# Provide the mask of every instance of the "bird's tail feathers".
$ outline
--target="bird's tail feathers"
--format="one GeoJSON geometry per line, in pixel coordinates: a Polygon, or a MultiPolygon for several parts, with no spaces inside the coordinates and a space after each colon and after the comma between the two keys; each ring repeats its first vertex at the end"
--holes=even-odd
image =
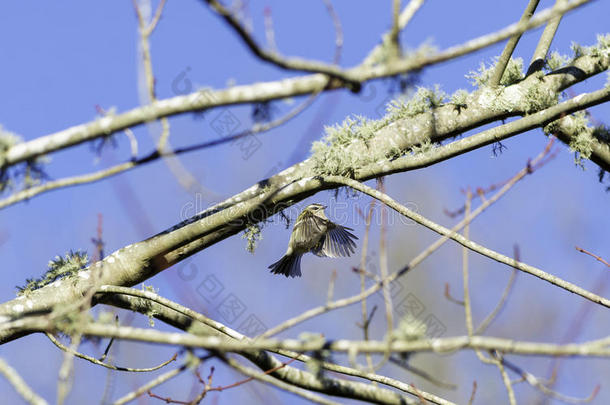
{"type": "Polygon", "coordinates": [[[287,277],[300,277],[301,275],[300,265],[302,254],[289,254],[291,255],[286,255],[276,262],[270,265],[268,268],[271,269],[271,273],[276,274],[281,274],[287,277]]]}

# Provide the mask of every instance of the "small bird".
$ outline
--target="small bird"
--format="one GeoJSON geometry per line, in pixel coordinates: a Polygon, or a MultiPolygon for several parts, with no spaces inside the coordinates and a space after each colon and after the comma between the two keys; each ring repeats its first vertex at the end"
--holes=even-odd
{"type": "Polygon", "coordinates": [[[268,267],[275,274],[282,274],[288,277],[301,277],[300,263],[303,254],[310,252],[320,257],[347,257],[355,252],[356,245],[354,241],[357,237],[349,232],[353,229],[336,224],[327,218],[324,211],[326,206],[315,203],[306,207],[299,215],[294,226],[285,255],[279,260],[268,267]]]}

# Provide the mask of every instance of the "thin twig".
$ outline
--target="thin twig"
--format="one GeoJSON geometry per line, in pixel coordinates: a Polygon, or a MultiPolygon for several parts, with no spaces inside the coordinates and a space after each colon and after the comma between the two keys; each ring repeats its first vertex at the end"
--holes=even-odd
{"type": "MultiPolygon", "coordinates": [[[[224,386],[212,387],[207,391],[222,391],[242,385],[251,381],[255,379],[255,377],[248,377],[248,378],[236,382],[229,385],[224,386]]],[[[290,361],[284,362],[277,366],[268,370],[259,373],[263,375],[268,375],[277,371],[285,367],[295,361],[297,359],[291,359],[290,361]]]]}
{"type": "MultiPolygon", "coordinates": [[[[512,289],[515,280],[518,273],[518,269],[513,269],[512,273],[506,286],[496,306],[492,311],[481,323],[474,332],[476,335],[484,333],[488,327],[491,323],[496,317],[503,308],[506,301],[512,289]]],[[[514,245],[514,256],[516,262],[520,261],[518,245],[514,245]]]]}
{"type": "Polygon", "coordinates": [[[424,2],[424,0],[410,0],[409,2],[402,12],[399,17],[399,21],[398,24],[401,31],[406,27],[413,17],[418,10],[420,9],[424,2]]]}
{"type": "MultiPolygon", "coordinates": [[[[473,329],[472,312],[470,299],[469,284],[468,249],[465,247],[462,248],[462,264],[463,286],[463,296],[466,328],[469,336],[473,336],[473,329]]],[[[472,194],[469,188],[467,191],[465,207],[465,217],[470,216],[471,212],[472,194]]],[[[464,238],[469,239],[470,224],[466,224],[463,230],[463,234],[464,238]]]]}
{"type": "Polygon", "coordinates": [[[23,379],[16,370],[9,365],[3,358],[0,358],[0,372],[23,399],[23,400],[32,405],[44,405],[49,404],[44,399],[36,394],[23,379]]]}
{"type": "MultiPolygon", "coordinates": [[[[141,97],[143,104],[153,104],[157,102],[155,83],[156,83],[153,71],[152,58],[149,39],[151,35],[156,27],[165,5],[165,1],[161,1],[158,6],[154,17],[147,25],[136,0],[132,0],[138,16],[142,62],[147,103],[142,94],[141,97]]],[[[180,185],[187,191],[193,192],[194,186],[200,191],[204,189],[195,176],[177,159],[170,157],[172,148],[169,138],[170,134],[170,125],[167,117],[160,117],[161,131],[157,144],[157,149],[162,157],[168,168],[180,185]]],[[[146,0],[149,5],[151,0],[146,0]]]]}
{"type": "MultiPolygon", "coordinates": [[[[379,55],[385,52],[384,47],[392,43],[392,37],[395,24],[393,24],[390,30],[382,36],[381,43],[370,51],[361,64],[361,66],[367,66],[378,62],[378,55],[379,55]]],[[[410,21],[423,4],[425,0],[411,0],[399,15],[398,20],[398,30],[402,31],[410,21]]]]}
{"type": "Polygon", "coordinates": [[[584,253],[593,257],[602,263],[609,267],[610,267],[610,263],[605,260],[599,256],[592,253],[584,249],[577,246],[575,246],[575,249],[580,252],[584,253]]]}
{"type": "MultiPolygon", "coordinates": [[[[199,382],[205,386],[201,393],[196,396],[192,401],[182,401],[160,396],[153,393],[148,389],[147,392],[149,396],[163,401],[167,403],[172,403],[190,405],[195,405],[200,403],[207,394],[207,393],[215,391],[220,392],[240,386],[249,382],[255,379],[253,376],[228,385],[212,387],[212,379],[215,368],[211,367],[210,373],[207,378],[207,381],[204,381],[198,371],[194,371],[197,377],[199,382]]],[[[291,359],[291,360],[283,363],[271,369],[262,372],[261,374],[266,375],[270,374],[292,363],[296,359],[291,359]]]]}
{"type": "MultiPolygon", "coordinates": [[[[573,342],[577,340],[579,335],[587,324],[590,316],[596,308],[590,302],[586,301],[580,304],[578,310],[567,324],[564,332],[559,342],[564,343],[573,342]]],[[[557,382],[559,378],[559,372],[560,368],[563,363],[563,359],[555,358],[549,366],[548,374],[550,375],[549,381],[545,385],[551,389],[557,382]]],[[[597,293],[601,293],[607,290],[608,278],[605,273],[600,273],[599,275],[593,284],[593,290],[597,293]]],[[[540,405],[545,405],[549,401],[543,400],[540,405]]]]}
{"type": "Polygon", "coordinates": [[[64,352],[68,352],[79,358],[86,360],[94,364],[110,369],[118,371],[135,372],[149,372],[157,370],[167,365],[176,360],[177,356],[177,353],[173,355],[170,359],[156,366],[148,368],[137,368],[123,367],[105,363],[91,356],[86,355],[70,348],[61,343],[54,335],[50,333],[46,333],[46,335],[52,343],[64,352]]]}
{"type": "Polygon", "coordinates": [[[320,396],[303,389],[299,388],[267,375],[263,372],[259,372],[248,367],[242,365],[235,360],[228,357],[222,359],[230,366],[240,372],[254,379],[267,383],[316,403],[327,405],[340,405],[340,403],[326,399],[320,396]]]}
{"type": "MultiPolygon", "coordinates": [[[[388,280],[389,273],[387,259],[387,248],[386,244],[387,232],[386,222],[387,216],[387,211],[386,207],[382,205],[381,208],[379,248],[379,276],[382,281],[382,291],[384,302],[386,318],[386,335],[389,337],[394,329],[394,319],[392,299],[390,289],[390,283],[383,280],[388,280]]],[[[383,357],[378,363],[373,366],[373,370],[378,370],[390,359],[390,354],[389,351],[384,353],[383,357]]],[[[385,190],[383,178],[377,178],[377,189],[385,194],[385,190]]]]}
{"type": "Polygon", "coordinates": [[[327,303],[332,302],[334,293],[335,282],[337,277],[337,271],[333,268],[330,278],[327,291],[327,303]]]}
{"type": "Polygon", "coordinates": [[[331,18],[335,31],[335,52],[333,62],[335,65],[339,65],[341,58],[343,47],[344,39],[342,25],[338,15],[337,14],[331,1],[332,0],[323,0],[328,13],[331,18]]]}
{"type": "MultiPolygon", "coordinates": [[[[109,351],[115,340],[114,339],[110,339],[102,355],[98,360],[102,362],[107,358],[109,351]]],[[[118,325],[119,325],[119,319],[118,315],[115,315],[115,324],[118,325]]]]}
{"type": "MultiPolygon", "coordinates": [[[[485,195],[497,190],[512,180],[513,176],[503,181],[496,183],[490,185],[486,187],[476,187],[476,194],[473,194],[473,200],[478,197],[485,203],[485,195]]],[[[555,158],[559,152],[559,148],[555,147],[554,149],[549,151],[545,158],[537,161],[535,163],[531,162],[529,165],[530,174],[538,170],[545,165],[551,160],[555,158]]],[[[452,211],[445,209],[443,210],[446,215],[452,218],[456,217],[464,213],[465,207],[463,204],[460,208],[452,211]]]]}
{"type": "MultiPolygon", "coordinates": [[[[489,81],[489,85],[494,87],[499,85],[507,65],[520,39],[522,34],[517,34],[509,39],[496,65],[492,76],[489,81]]],[[[521,17],[519,24],[524,24],[528,22],[538,6],[539,0],[529,0],[528,4],[521,17]]]]}
{"type": "Polygon", "coordinates": [[[175,369],[169,371],[146,383],[135,390],[130,392],[117,400],[112,405],[123,405],[137,398],[145,393],[149,390],[165,382],[178,375],[187,369],[188,369],[188,364],[183,364],[183,365],[175,369]]]}
{"type": "Polygon", "coordinates": [[[519,367],[513,363],[508,361],[502,356],[496,353],[493,353],[494,357],[499,359],[502,363],[503,366],[519,375],[523,381],[525,381],[530,385],[550,397],[566,403],[577,404],[589,403],[595,398],[601,388],[600,383],[596,385],[589,396],[585,398],[573,397],[562,394],[548,387],[535,376],[519,367]]]}
{"type": "Polygon", "coordinates": [[[473,383],[471,394],[468,403],[468,405],[472,405],[474,400],[477,388],[477,384],[476,379],[473,383]]]}
{"type": "MultiPolygon", "coordinates": [[[[364,294],[366,287],[366,263],[371,222],[373,211],[376,201],[375,199],[371,199],[367,215],[365,219],[365,231],[362,243],[361,252],[360,269],[360,282],[361,294],[364,294]]],[[[369,340],[369,331],[370,321],[372,318],[377,307],[375,305],[369,317],[368,313],[366,296],[361,301],[361,311],[363,336],[364,340],[369,340]]],[[[365,358],[370,372],[374,372],[373,361],[370,354],[366,354],[365,358]]]]}
{"type": "Polygon", "coordinates": [[[446,282],[445,284],[444,293],[445,298],[451,302],[457,305],[464,306],[464,302],[463,300],[459,300],[453,297],[450,292],[450,284],[446,282]]]}
{"type": "Polygon", "coordinates": [[[390,34],[390,41],[394,48],[397,53],[396,57],[399,56],[400,44],[399,39],[400,27],[399,22],[400,6],[401,0],[392,0],[392,28],[390,34]]]}
{"type": "Polygon", "coordinates": [[[317,61],[310,61],[298,58],[286,58],[274,52],[267,51],[261,48],[256,41],[236,17],[217,0],[204,0],[217,14],[221,16],[243,41],[253,54],[262,60],[273,64],[283,69],[301,71],[316,73],[321,73],[330,77],[338,79],[343,82],[348,84],[353,90],[358,90],[361,85],[352,79],[341,69],[334,65],[330,65],[317,61]]]}
{"type": "MultiPolygon", "coordinates": [[[[544,67],[547,55],[563,15],[559,15],[548,21],[545,27],[534,52],[526,75],[528,76],[535,72],[540,70],[544,67]]],[[[556,4],[566,1],[564,0],[557,0],[556,4]]]]}
{"type": "Polygon", "coordinates": [[[425,371],[415,367],[410,364],[406,360],[395,357],[390,357],[389,362],[393,363],[415,375],[416,375],[432,384],[445,389],[454,390],[458,387],[454,384],[442,381],[425,371]]]}
{"type": "MultiPolygon", "coordinates": [[[[469,274],[469,268],[468,255],[469,251],[465,245],[462,250],[463,285],[464,293],[464,298],[465,320],[467,332],[470,338],[474,335],[471,300],[470,299],[469,274]]],[[[489,364],[495,364],[499,370],[504,384],[506,388],[510,405],[516,405],[516,401],[514,391],[510,380],[501,362],[492,358],[486,358],[481,351],[477,350],[475,352],[481,362],[489,364]]],[[[467,218],[470,214],[473,194],[469,188],[466,193],[465,214],[467,218]]],[[[468,239],[470,238],[469,233],[470,228],[467,224],[464,228],[463,234],[464,238],[468,239]]]]}
{"type": "Polygon", "coordinates": [[[166,1],[167,0],[161,0],[157,7],[156,11],[152,19],[149,24],[146,28],[145,32],[145,36],[150,36],[155,29],[161,17],[166,1]]]}
{"type": "Polygon", "coordinates": [[[264,18],[265,34],[267,43],[272,52],[278,53],[277,45],[275,39],[275,32],[273,26],[273,22],[271,8],[270,6],[266,6],[264,10],[264,18]]]}
{"type": "Polygon", "coordinates": [[[501,360],[493,359],[498,363],[496,363],[502,377],[503,382],[507,390],[510,405],[517,405],[516,399],[514,391],[512,387],[512,383],[505,369],[504,364],[501,360]]]}

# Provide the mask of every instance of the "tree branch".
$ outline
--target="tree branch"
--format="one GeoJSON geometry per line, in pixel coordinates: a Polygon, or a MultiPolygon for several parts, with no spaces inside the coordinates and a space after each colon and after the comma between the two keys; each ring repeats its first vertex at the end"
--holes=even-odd
{"type": "Polygon", "coordinates": [[[17,372],[17,371],[10,366],[4,359],[0,358],[0,372],[9,382],[13,387],[21,396],[26,402],[32,405],[47,405],[47,401],[46,401],[35,393],[27,384],[17,372]]]}
{"type": "MultiPolygon", "coordinates": [[[[6,153],[0,163],[0,168],[5,168],[36,157],[98,138],[106,136],[118,131],[162,118],[193,111],[200,111],[216,107],[275,100],[314,93],[320,89],[331,90],[345,87],[345,83],[329,80],[325,74],[315,74],[306,76],[234,87],[228,89],[212,91],[203,90],[158,101],[149,105],[136,108],[121,114],[103,117],[92,122],[83,124],[12,146],[6,153]]],[[[593,0],[577,0],[541,11],[526,24],[515,23],[498,32],[480,37],[433,55],[397,60],[386,64],[374,66],[358,66],[351,71],[350,81],[356,81],[361,84],[374,79],[394,76],[401,73],[417,70],[473,52],[543,24],[549,20],[587,3],[593,0]]],[[[576,82],[586,79],[588,73],[586,69],[577,80],[566,80],[566,87],[576,82]]]]}
{"type": "MultiPolygon", "coordinates": [[[[83,335],[152,343],[174,345],[212,350],[223,352],[236,352],[246,354],[253,351],[284,350],[304,352],[327,350],[345,353],[383,353],[388,350],[394,353],[428,352],[443,353],[466,349],[488,351],[496,350],[500,352],[522,355],[553,356],[610,357],[610,336],[597,340],[568,344],[559,344],[523,341],[483,336],[460,336],[444,338],[424,339],[408,341],[398,340],[392,342],[371,340],[367,341],[314,339],[308,340],[287,339],[283,340],[269,339],[271,340],[259,339],[242,342],[215,336],[198,336],[186,333],[177,333],[165,332],[149,329],[93,323],[78,325],[83,335]]],[[[54,322],[42,316],[21,321],[30,331],[57,332],[57,326],[54,322]]],[[[281,362],[270,364],[265,366],[264,370],[278,366],[281,362]]]]}
{"type": "MultiPolygon", "coordinates": [[[[520,39],[522,34],[518,34],[509,39],[502,53],[499,58],[492,76],[489,81],[489,84],[494,87],[499,85],[507,65],[520,39]]],[[[525,24],[532,17],[538,5],[539,0],[529,0],[528,4],[521,17],[519,24],[525,24]]]]}

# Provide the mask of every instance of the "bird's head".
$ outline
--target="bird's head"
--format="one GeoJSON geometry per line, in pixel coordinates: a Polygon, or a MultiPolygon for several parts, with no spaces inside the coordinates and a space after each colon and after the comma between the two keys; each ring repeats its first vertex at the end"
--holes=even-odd
{"type": "Polygon", "coordinates": [[[303,209],[302,213],[300,215],[301,218],[310,215],[326,220],[328,219],[325,214],[325,208],[327,207],[321,204],[315,203],[309,205],[303,209]]]}
{"type": "Polygon", "coordinates": [[[327,207],[321,204],[315,203],[307,206],[303,211],[305,211],[313,213],[324,212],[324,209],[327,207]]]}

